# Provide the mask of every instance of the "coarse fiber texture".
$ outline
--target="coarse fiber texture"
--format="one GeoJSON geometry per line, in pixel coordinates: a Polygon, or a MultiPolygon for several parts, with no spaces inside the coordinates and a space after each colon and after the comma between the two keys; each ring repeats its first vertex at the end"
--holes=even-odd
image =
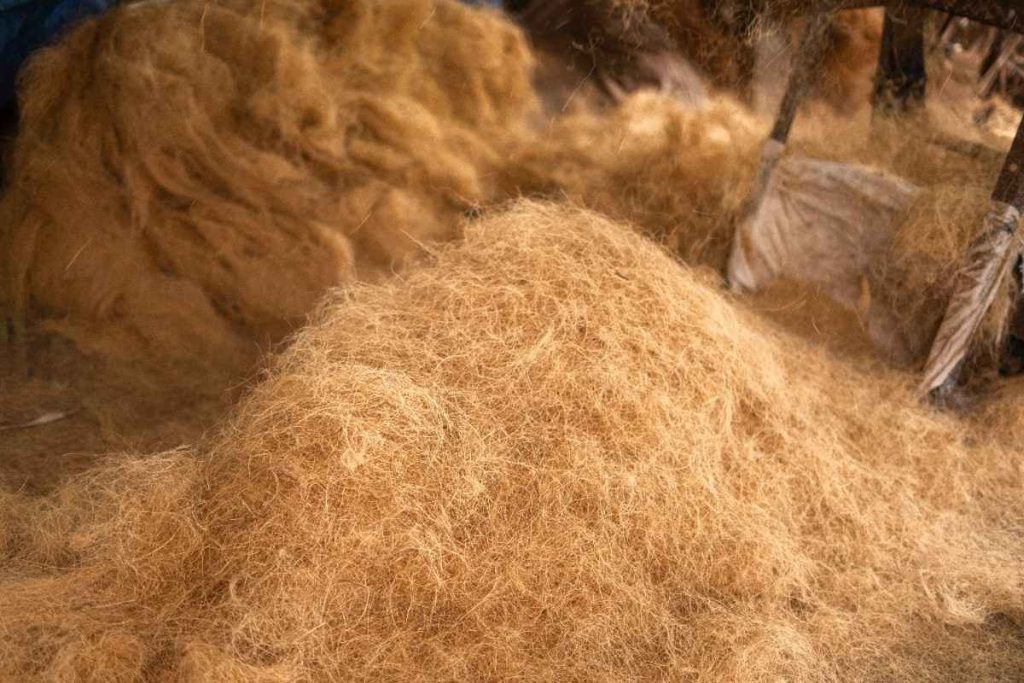
{"type": "MultiPolygon", "coordinates": [[[[628,25],[646,19],[665,28],[687,59],[697,66],[712,84],[735,94],[740,92],[750,96],[756,56],[755,46],[767,33],[778,33],[784,38],[782,51],[759,56],[770,61],[769,69],[784,69],[802,47],[801,38],[806,22],[807,0],[576,0],[580,2],[605,7],[607,12],[621,16],[620,21],[628,25]]],[[[822,61],[815,72],[815,81],[812,96],[825,102],[838,113],[850,114],[867,105],[873,76],[878,59],[884,14],[878,9],[857,9],[837,12],[828,28],[822,61]]]]}
{"type": "Polygon", "coordinates": [[[657,89],[691,105],[702,102],[706,96],[706,89],[700,76],[682,55],[678,47],[665,30],[644,13],[619,11],[605,3],[582,0],[528,0],[522,3],[508,3],[513,16],[524,29],[541,58],[536,80],[550,110],[562,110],[580,95],[591,98],[599,93],[615,101],[641,88],[657,89]],[[590,84],[597,85],[597,91],[586,88],[590,84]]]}
{"type": "Polygon", "coordinates": [[[683,257],[688,263],[708,265],[724,273],[736,215],[754,177],[765,126],[733,98],[714,98],[701,107],[688,107],[653,92],[635,94],[607,114],[584,109],[551,121],[530,143],[516,152],[504,172],[512,192],[569,201],[631,225],[683,257]]]}
{"type": "MultiPolygon", "coordinates": [[[[380,285],[360,284],[333,296],[208,446],[148,456],[121,456],[37,500],[10,493],[0,498],[0,675],[11,680],[609,680],[860,681],[1015,680],[1024,668],[1024,549],[1020,429],[1000,421],[975,424],[922,408],[909,393],[916,377],[843,361],[755,317],[699,274],[633,232],[594,214],[524,202],[467,227],[464,242],[439,249],[435,262],[380,285]]],[[[1020,401],[1012,394],[992,400],[1013,408],[1020,401]]]]}
{"type": "Polygon", "coordinates": [[[326,0],[210,3],[184,0],[127,5],[86,23],[32,61],[21,79],[22,120],[8,186],[0,204],[0,310],[62,332],[90,353],[153,367],[175,382],[211,382],[218,390],[247,371],[261,352],[299,326],[328,287],[394,269],[419,252],[423,241],[451,238],[457,215],[494,195],[491,175],[537,105],[530,84],[532,58],[519,31],[496,13],[468,8],[453,0],[326,0]]]}
{"type": "MultiPolygon", "coordinates": [[[[770,122],[755,117],[733,98],[715,97],[702,107],[690,108],[653,93],[637,93],[611,112],[576,111],[552,122],[513,156],[505,173],[508,183],[520,193],[579,204],[627,224],[664,244],[692,265],[707,265],[724,274],[737,221],[752,184],[770,122]]],[[[917,367],[924,361],[951,294],[952,285],[972,239],[980,229],[1007,141],[989,140],[958,145],[936,122],[936,112],[873,123],[867,115],[848,120],[818,112],[818,116],[800,115],[785,156],[788,164],[863,166],[872,174],[879,170],[922,188],[909,207],[893,215],[883,234],[867,236],[882,246],[871,250],[864,275],[864,309],[885,314],[885,336],[897,343],[880,345],[878,354],[893,364],[917,367]]],[[[971,368],[992,368],[1016,293],[1009,285],[986,320],[971,368]]],[[[863,192],[833,192],[834,203],[815,192],[815,184],[786,183],[786,197],[805,206],[810,223],[818,213],[825,220],[847,202],[863,202],[863,192]]],[[[880,207],[863,207],[867,215],[880,207]]]]}

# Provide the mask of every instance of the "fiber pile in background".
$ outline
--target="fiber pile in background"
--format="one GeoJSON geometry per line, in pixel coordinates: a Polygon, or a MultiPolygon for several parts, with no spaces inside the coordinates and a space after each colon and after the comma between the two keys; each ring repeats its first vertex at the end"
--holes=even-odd
{"type": "MultiPolygon", "coordinates": [[[[514,191],[579,204],[629,224],[670,248],[691,264],[703,264],[723,273],[740,206],[748,193],[769,126],[732,97],[715,97],[702,107],[688,107],[653,93],[638,93],[611,112],[580,109],[550,123],[513,157],[505,173],[514,191]]],[[[922,188],[910,209],[897,217],[884,239],[885,246],[864,272],[866,311],[851,310],[850,315],[866,314],[867,307],[886,311],[885,319],[895,321],[892,345],[878,348],[878,355],[892,363],[914,367],[924,359],[951,294],[954,275],[980,225],[1002,161],[1002,151],[981,144],[949,146],[953,138],[930,120],[940,118],[932,113],[886,122],[871,122],[867,114],[852,119],[810,116],[806,111],[798,118],[789,155],[881,168],[922,188]]],[[[998,340],[1007,319],[1014,292],[1006,292],[986,326],[985,340],[998,340]]],[[[982,344],[978,361],[991,366],[992,346],[982,344]]],[[[810,209],[828,214],[827,200],[810,209]]],[[[848,197],[833,197],[835,202],[849,201],[848,197]]],[[[989,139],[992,146],[1009,143],[989,139]]]]}
{"type": "MultiPolygon", "coordinates": [[[[576,4],[587,4],[601,7],[621,23],[627,25],[650,21],[665,28],[683,54],[718,88],[751,96],[757,58],[768,57],[771,71],[784,71],[788,63],[801,48],[801,35],[806,22],[807,3],[800,0],[721,0],[712,3],[699,0],[576,0],[576,4]],[[766,48],[781,50],[778,54],[757,53],[766,48]]],[[[881,39],[883,15],[878,9],[857,9],[836,13],[827,33],[825,55],[812,90],[814,94],[839,112],[852,113],[867,103],[881,39]]]]}
{"type": "MultiPolygon", "coordinates": [[[[16,680],[632,679],[795,680],[999,680],[1024,671],[1022,384],[1006,383],[967,418],[923,409],[909,393],[918,376],[824,350],[762,319],[722,292],[713,270],[723,265],[737,208],[753,172],[765,126],[728,98],[694,109],[642,94],[609,113],[579,112],[534,131],[524,130],[534,110],[528,55],[517,32],[495,16],[440,0],[267,3],[232,2],[215,5],[180,3],[126,8],[78,31],[32,66],[14,184],[0,209],[14,227],[4,241],[5,298],[94,353],[216,391],[251,367],[256,356],[298,324],[330,286],[346,281],[213,434],[170,452],[113,454],[43,497],[0,485],[0,678],[16,680]],[[434,256],[398,277],[366,283],[431,242],[461,235],[464,241],[425,250],[434,256]],[[543,195],[561,203],[489,207],[521,193],[543,195]],[[459,216],[481,206],[484,219],[464,225],[459,216]],[[683,263],[635,233],[663,242],[683,263]]],[[[868,281],[871,294],[908,310],[908,326],[938,313],[999,161],[982,155],[970,164],[918,144],[932,134],[913,122],[895,131],[818,127],[800,121],[794,153],[884,165],[926,188],[868,281]]],[[[181,414],[153,413],[161,425],[181,414]]]]}
{"type": "Polygon", "coordinates": [[[505,172],[512,191],[576,203],[633,226],[677,253],[688,262],[724,270],[736,214],[753,178],[765,126],[733,98],[715,98],[702,107],[688,107],[653,93],[637,93],[609,113],[582,109],[551,122],[514,155],[505,172]]]}
{"type": "MultiPolygon", "coordinates": [[[[422,242],[453,238],[454,219],[467,210],[524,194],[568,198],[659,237],[689,260],[721,269],[739,204],[749,185],[763,128],[736,101],[718,98],[702,109],[642,94],[608,114],[580,111],[536,131],[530,55],[518,30],[495,14],[443,0],[264,3],[232,2],[210,6],[187,2],[127,6],[81,28],[33,62],[23,84],[24,122],[16,153],[11,186],[0,204],[0,216],[10,228],[0,240],[0,301],[5,309],[68,337],[89,354],[158,371],[159,383],[192,384],[214,394],[245,376],[263,351],[299,326],[320,295],[334,285],[388,271],[417,253],[422,242]]],[[[914,360],[941,316],[949,271],[957,266],[965,240],[957,239],[919,282],[917,263],[878,276],[877,296],[891,298],[917,339],[914,360]]],[[[696,12],[685,3],[640,3],[625,11],[644,11],[670,28],[684,23],[658,11],[696,12]]],[[[821,139],[859,141],[865,139],[841,123],[821,139]]],[[[963,224],[969,238],[975,219],[945,213],[937,225],[963,224]]],[[[718,21],[698,13],[703,27],[718,21]]]]}
{"type": "Polygon", "coordinates": [[[32,62],[21,83],[22,121],[9,186],[0,207],[3,276],[0,303],[17,318],[41,319],[91,353],[122,362],[130,359],[161,373],[165,381],[223,387],[251,368],[260,351],[298,326],[328,287],[395,267],[417,251],[422,240],[448,239],[458,213],[494,197],[491,175],[535,107],[530,80],[531,57],[519,32],[496,16],[442,0],[310,2],[295,3],[182,2],[129,5],[85,24],[32,62]]]}
{"type": "Polygon", "coordinates": [[[742,311],[705,279],[623,227],[591,214],[527,203],[468,228],[464,245],[441,250],[435,263],[385,285],[357,285],[330,300],[207,449],[116,459],[39,500],[7,494],[0,510],[5,569],[0,586],[0,670],[11,679],[161,680],[484,679],[677,679],[696,673],[720,680],[993,680],[1021,670],[1024,585],[1019,431],[964,422],[919,408],[907,389],[914,378],[844,363],[742,311]]]}

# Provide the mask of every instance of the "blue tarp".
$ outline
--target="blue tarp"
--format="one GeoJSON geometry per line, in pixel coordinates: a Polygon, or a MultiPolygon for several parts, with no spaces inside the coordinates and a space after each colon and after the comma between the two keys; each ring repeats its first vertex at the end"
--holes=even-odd
{"type": "Polygon", "coordinates": [[[32,52],[50,42],[76,21],[101,12],[116,4],[116,0],[0,0],[0,106],[5,106],[13,99],[16,76],[23,63],[32,52]]]}

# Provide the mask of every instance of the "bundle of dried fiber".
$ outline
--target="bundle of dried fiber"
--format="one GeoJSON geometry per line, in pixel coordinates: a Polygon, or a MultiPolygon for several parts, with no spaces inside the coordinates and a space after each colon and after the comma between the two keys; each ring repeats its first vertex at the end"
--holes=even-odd
{"type": "Polygon", "coordinates": [[[529,83],[531,59],[517,30],[499,17],[446,0],[406,0],[390,3],[350,0],[323,4],[230,3],[225,5],[188,2],[129,5],[86,24],[32,62],[22,82],[23,120],[9,186],[1,205],[4,309],[43,320],[92,352],[155,366],[176,382],[213,382],[217,388],[249,367],[258,352],[296,327],[328,287],[401,264],[424,240],[450,237],[455,215],[492,195],[491,171],[535,105],[529,83]]]}
{"type": "MultiPolygon", "coordinates": [[[[817,88],[817,95],[839,112],[850,114],[868,105],[880,53],[884,13],[875,9],[858,9],[839,13],[829,32],[829,48],[825,55],[817,88]]],[[[799,47],[798,40],[793,43],[799,47]]]]}
{"type": "MultiPolygon", "coordinates": [[[[713,2],[698,0],[589,0],[594,4],[611,7],[625,16],[646,17],[666,29],[687,59],[700,68],[713,84],[732,92],[750,93],[757,55],[755,47],[764,32],[772,31],[784,33],[784,53],[768,55],[775,69],[786,67],[794,51],[800,49],[800,34],[806,20],[801,16],[807,4],[796,0],[777,2],[741,0],[720,0],[713,2]]],[[[827,44],[814,92],[815,96],[839,112],[851,113],[867,104],[881,40],[883,13],[873,9],[838,12],[828,34],[827,44]]]]}
{"type": "Polygon", "coordinates": [[[756,14],[750,6],[737,11],[700,0],[674,0],[667,2],[644,0],[590,0],[596,3],[610,5],[627,16],[645,16],[664,27],[674,39],[683,55],[700,69],[714,86],[740,92],[748,87],[753,55],[748,33],[756,27],[756,14]]]}
{"type": "MultiPolygon", "coordinates": [[[[632,225],[662,243],[691,263],[724,270],[740,205],[749,190],[766,127],[732,99],[714,98],[705,107],[693,109],[654,94],[637,94],[613,111],[597,113],[583,109],[557,120],[514,156],[505,176],[511,192],[568,200],[632,225]]],[[[850,121],[835,117],[801,118],[791,155],[885,170],[922,188],[908,210],[895,216],[883,235],[869,235],[867,267],[863,269],[864,313],[877,318],[879,334],[888,339],[878,350],[891,362],[913,365],[923,361],[949,298],[953,277],[978,226],[1002,158],[1000,152],[976,145],[974,155],[944,146],[950,139],[922,116],[871,125],[866,116],[850,121]]],[[[986,339],[997,340],[1006,322],[1012,292],[1006,293],[986,324],[986,339]]],[[[805,208],[827,214],[831,210],[826,199],[819,197],[805,208]]],[[[982,345],[977,360],[991,366],[993,345],[982,345]]],[[[864,201],[863,197],[833,196],[834,202],[864,201]]],[[[811,187],[789,187],[784,191],[799,196],[811,187]]],[[[844,254],[835,251],[829,258],[842,259],[844,254]]]]}
{"type": "Polygon", "coordinates": [[[530,0],[509,4],[517,21],[523,25],[533,45],[542,55],[538,85],[548,100],[550,109],[563,110],[589,85],[596,85],[596,91],[616,102],[639,89],[647,88],[660,90],[690,104],[702,103],[706,95],[702,79],[684,58],[666,30],[657,24],[647,12],[608,3],[583,0],[530,0]]]}
{"type": "Polygon", "coordinates": [[[753,178],[764,127],[737,101],[721,97],[696,110],[655,94],[640,93],[625,100],[621,106],[607,114],[581,110],[554,121],[512,159],[506,173],[512,192],[567,200],[631,224],[685,258],[690,264],[706,264],[722,272],[728,253],[735,216],[753,178]]]}
{"type": "MultiPolygon", "coordinates": [[[[834,122],[802,121],[794,153],[812,158],[863,164],[890,171],[922,188],[909,210],[895,223],[885,251],[872,260],[865,275],[872,306],[888,309],[896,325],[892,332],[906,349],[904,360],[920,362],[927,353],[949,299],[954,276],[980,227],[1002,160],[1002,151],[975,143],[949,147],[952,137],[931,121],[937,117],[929,113],[922,112],[895,120],[862,121],[859,125],[838,125],[834,122]]],[[[982,363],[990,367],[994,356],[999,354],[993,343],[1003,335],[1014,294],[1010,286],[988,315],[983,331],[984,340],[971,364],[982,363]]]]}
{"type": "Polygon", "coordinates": [[[740,309],[706,281],[627,229],[587,213],[525,203],[468,229],[464,244],[439,251],[437,262],[382,285],[360,285],[334,299],[299,337],[208,449],[140,458],[122,457],[35,503],[8,495],[0,504],[6,569],[0,584],[0,668],[18,681],[67,676],[98,679],[263,680],[398,678],[404,680],[709,678],[719,680],[991,680],[1011,677],[1024,666],[1020,629],[1024,608],[1020,443],[997,427],[977,427],[920,407],[910,393],[916,378],[841,362],[740,309]]]}

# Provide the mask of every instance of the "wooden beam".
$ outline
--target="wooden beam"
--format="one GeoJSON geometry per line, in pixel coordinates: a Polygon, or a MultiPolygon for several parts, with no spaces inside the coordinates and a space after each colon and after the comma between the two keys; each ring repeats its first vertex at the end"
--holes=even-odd
{"type": "Polygon", "coordinates": [[[872,104],[876,114],[893,114],[904,113],[923,104],[927,79],[925,64],[924,33],[925,11],[919,8],[902,5],[886,9],[882,41],[872,97],[872,104]]]}

